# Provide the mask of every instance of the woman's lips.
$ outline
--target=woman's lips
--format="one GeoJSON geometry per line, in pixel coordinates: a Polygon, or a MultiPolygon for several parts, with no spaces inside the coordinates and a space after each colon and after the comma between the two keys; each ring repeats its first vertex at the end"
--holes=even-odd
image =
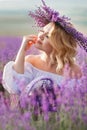
{"type": "Polygon", "coordinates": [[[37,38],[37,43],[42,44],[42,42],[38,39],[37,38]]]}

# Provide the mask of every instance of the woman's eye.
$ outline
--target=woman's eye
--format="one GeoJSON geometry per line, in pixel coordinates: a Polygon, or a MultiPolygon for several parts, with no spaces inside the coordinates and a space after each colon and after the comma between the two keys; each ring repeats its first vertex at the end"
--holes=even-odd
{"type": "Polygon", "coordinates": [[[49,38],[49,36],[47,35],[44,37],[49,38]]]}

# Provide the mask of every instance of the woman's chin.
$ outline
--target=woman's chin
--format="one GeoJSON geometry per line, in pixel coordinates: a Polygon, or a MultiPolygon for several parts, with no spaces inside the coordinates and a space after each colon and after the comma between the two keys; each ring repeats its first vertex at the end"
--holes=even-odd
{"type": "Polygon", "coordinates": [[[35,43],[34,46],[35,48],[40,49],[41,47],[42,46],[38,43],[35,43]]]}

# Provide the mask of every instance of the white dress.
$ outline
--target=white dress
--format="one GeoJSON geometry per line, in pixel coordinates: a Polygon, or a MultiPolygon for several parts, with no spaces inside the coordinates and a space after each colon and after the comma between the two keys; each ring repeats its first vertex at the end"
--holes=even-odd
{"type": "MultiPolygon", "coordinates": [[[[58,84],[61,88],[61,83],[62,85],[64,81],[64,77],[57,74],[56,74],[49,72],[44,71],[37,68],[32,65],[31,63],[25,62],[25,69],[24,74],[17,73],[13,68],[14,61],[11,61],[7,63],[4,68],[3,75],[3,80],[2,82],[4,87],[9,93],[14,94],[20,94],[25,88],[28,92],[31,89],[32,85],[36,83],[36,81],[37,81],[42,78],[47,78],[51,79],[56,83],[54,84],[58,84]]],[[[70,80],[69,80],[68,84],[70,87],[74,85],[74,80],[76,79],[72,79],[70,80]]]]}

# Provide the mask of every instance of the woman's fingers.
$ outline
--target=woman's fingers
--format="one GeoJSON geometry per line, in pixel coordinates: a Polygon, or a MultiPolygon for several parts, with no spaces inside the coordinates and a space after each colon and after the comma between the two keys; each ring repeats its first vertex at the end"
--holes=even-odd
{"type": "Polygon", "coordinates": [[[28,50],[32,45],[36,43],[37,39],[37,37],[32,37],[34,38],[29,38],[26,46],[26,50],[28,50]]]}
{"type": "Polygon", "coordinates": [[[37,37],[36,35],[27,35],[29,36],[25,36],[23,37],[22,46],[23,48],[24,46],[25,50],[28,50],[31,46],[31,45],[36,43],[37,37]]]}

